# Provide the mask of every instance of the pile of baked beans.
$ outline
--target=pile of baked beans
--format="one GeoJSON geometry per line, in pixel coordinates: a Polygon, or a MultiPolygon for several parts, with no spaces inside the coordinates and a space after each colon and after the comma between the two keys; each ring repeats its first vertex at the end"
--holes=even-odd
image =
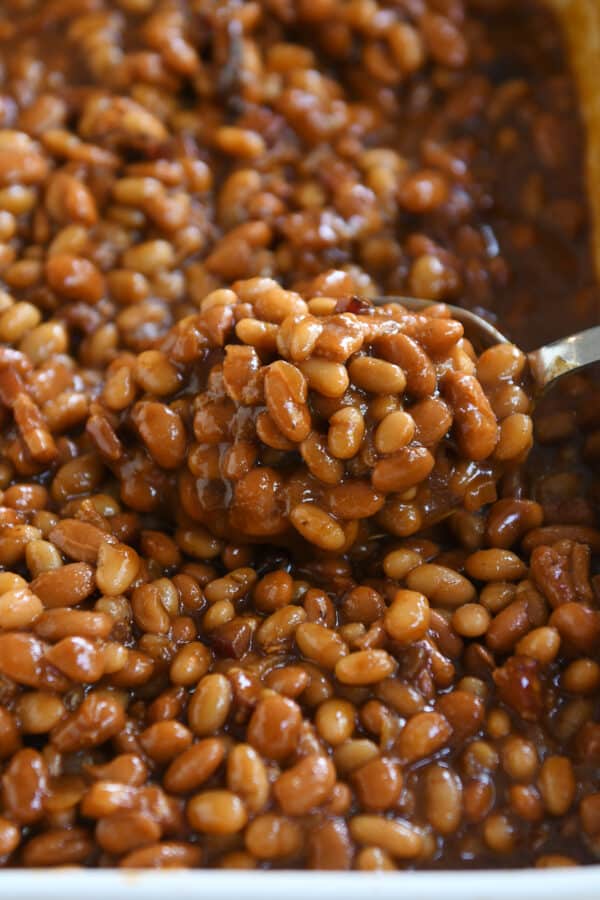
{"type": "Polygon", "coordinates": [[[587,256],[565,251],[587,228],[579,175],[579,130],[554,22],[535,6],[496,11],[452,0],[399,4],[362,0],[244,0],[4,0],[0,22],[0,865],[356,869],[578,865],[600,855],[600,630],[599,523],[600,393],[586,376],[571,376],[533,417],[525,354],[513,344],[474,349],[443,301],[501,314],[520,338],[529,306],[551,272],[547,317],[570,291],[574,324],[585,325],[596,309],[587,256]],[[436,301],[423,313],[370,299],[404,291],[436,301]],[[502,17],[521,15],[522,41],[503,38],[502,17]],[[543,36],[533,62],[527,34],[543,36]]]}

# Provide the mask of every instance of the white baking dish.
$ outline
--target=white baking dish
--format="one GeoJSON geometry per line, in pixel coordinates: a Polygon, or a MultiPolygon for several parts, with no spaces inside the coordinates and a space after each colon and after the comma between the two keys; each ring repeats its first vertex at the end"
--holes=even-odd
{"type": "Polygon", "coordinates": [[[468,871],[464,872],[348,873],[292,871],[275,872],[194,870],[123,871],[119,870],[7,870],[0,873],[0,899],[7,900],[302,900],[372,900],[396,900],[600,900],[600,866],[531,870],[468,871]]]}

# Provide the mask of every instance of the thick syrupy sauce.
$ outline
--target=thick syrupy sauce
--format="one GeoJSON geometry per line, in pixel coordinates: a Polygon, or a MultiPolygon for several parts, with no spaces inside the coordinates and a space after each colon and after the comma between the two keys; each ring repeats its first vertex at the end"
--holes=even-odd
{"type": "Polygon", "coordinates": [[[558,24],[540,4],[487,0],[263,0],[3,0],[0,23],[0,867],[47,865],[335,869],[470,868],[590,864],[600,855],[600,666],[599,393],[585,375],[563,381],[552,404],[537,411],[533,454],[523,353],[488,362],[490,446],[483,453],[461,447],[452,380],[481,376],[485,368],[455,329],[432,340],[427,319],[406,323],[430,354],[431,389],[397,387],[409,366],[391,352],[383,332],[336,355],[368,316],[361,296],[409,294],[462,305],[488,317],[524,350],[600,321],[600,292],[592,267],[581,124],[558,24]],[[418,428],[404,446],[375,435],[387,414],[413,412],[422,398],[434,399],[449,425],[418,453],[434,470],[424,502],[418,484],[377,478],[378,466],[416,453],[418,428]],[[350,410],[363,429],[348,455],[331,431],[336,414],[350,410]],[[382,399],[365,374],[365,362],[382,364],[394,387],[382,399]],[[497,456],[504,423],[522,428],[516,452],[497,456]],[[299,352],[290,309],[319,334],[299,352]],[[338,390],[305,367],[335,361],[338,390]],[[450,517],[429,515],[441,495],[463,503],[450,517]]]}

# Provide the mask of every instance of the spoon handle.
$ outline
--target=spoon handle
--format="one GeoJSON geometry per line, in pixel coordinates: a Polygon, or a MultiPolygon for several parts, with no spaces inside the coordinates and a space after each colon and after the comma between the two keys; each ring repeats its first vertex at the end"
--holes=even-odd
{"type": "Polygon", "coordinates": [[[544,346],[528,354],[529,363],[537,388],[543,389],[556,379],[565,374],[576,370],[589,364],[600,361],[600,326],[596,326],[544,346]]]}

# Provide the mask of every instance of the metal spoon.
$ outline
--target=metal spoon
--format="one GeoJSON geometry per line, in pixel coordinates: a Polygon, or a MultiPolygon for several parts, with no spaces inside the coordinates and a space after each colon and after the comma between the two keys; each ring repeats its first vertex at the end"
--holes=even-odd
{"type": "MultiPolygon", "coordinates": [[[[554,381],[563,375],[593,363],[600,362],[600,326],[595,326],[539,348],[527,354],[531,373],[538,391],[542,391],[554,381]]],[[[474,345],[479,352],[495,344],[508,342],[507,338],[489,322],[470,311],[453,305],[447,304],[453,318],[462,323],[465,330],[465,335],[474,345]]],[[[432,301],[408,297],[389,296],[372,298],[371,302],[378,306],[394,303],[399,303],[408,310],[417,311],[423,310],[432,305],[432,301]]]]}

